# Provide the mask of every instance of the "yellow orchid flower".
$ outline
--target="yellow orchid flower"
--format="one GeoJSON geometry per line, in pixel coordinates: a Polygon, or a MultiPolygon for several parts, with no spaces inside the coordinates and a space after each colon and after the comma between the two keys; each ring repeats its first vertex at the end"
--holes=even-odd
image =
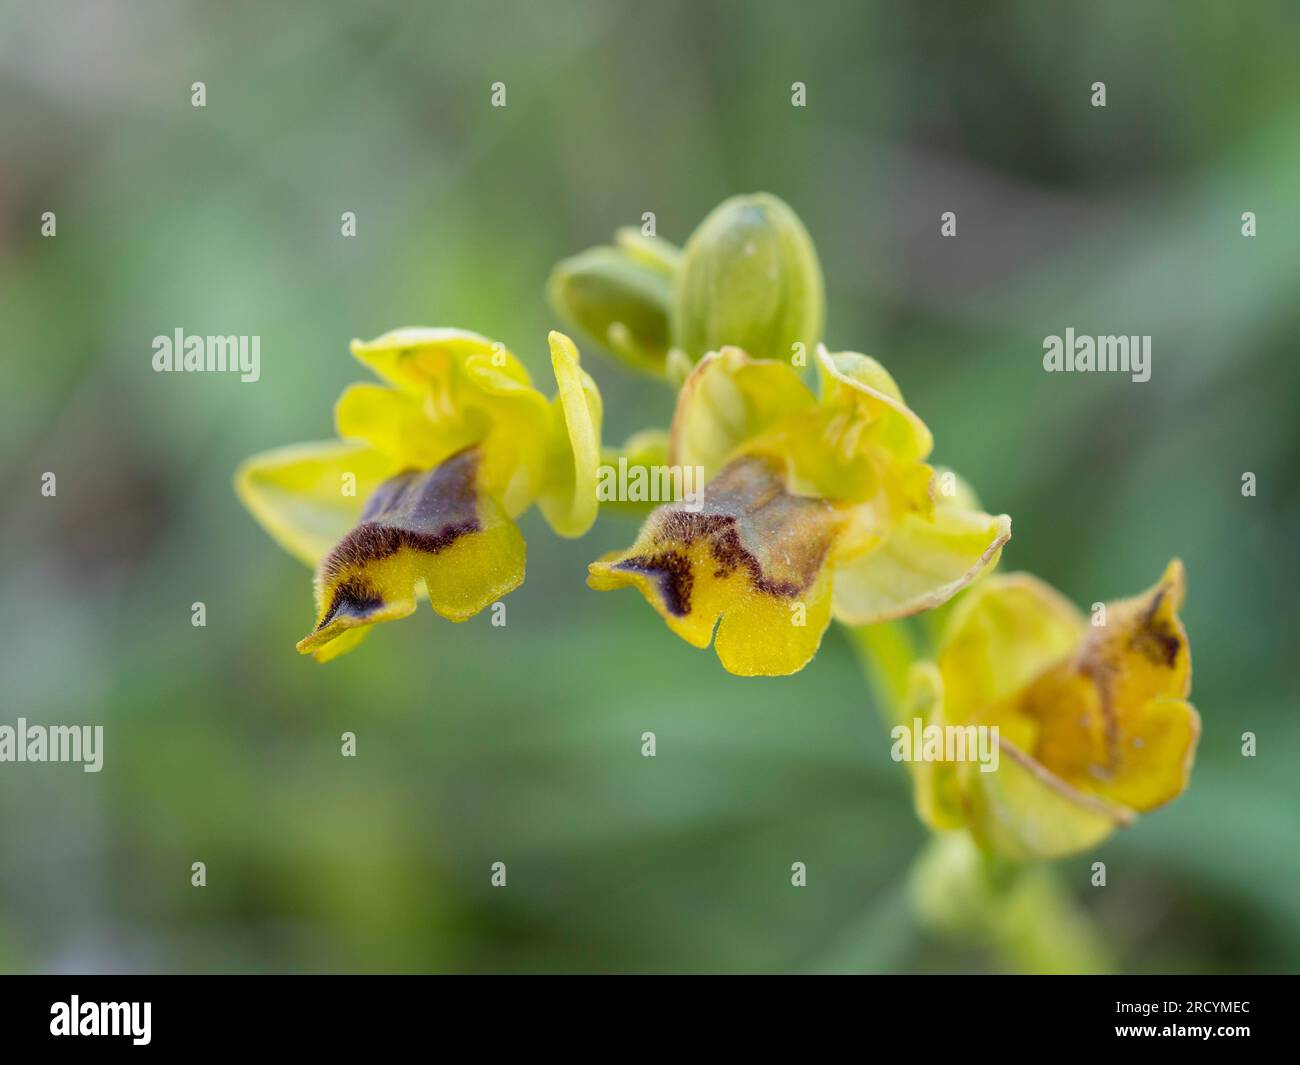
{"type": "Polygon", "coordinates": [[[297,647],[324,662],[356,645],[374,623],[410,616],[421,593],[440,615],[462,622],[523,583],[526,545],[513,520],[535,502],[557,534],[581,536],[595,520],[602,408],[597,386],[580,367],[578,351],[568,337],[552,331],[548,340],[558,393],[550,402],[534,388],[524,365],[501,344],[474,333],[452,329],[405,328],[351,346],[352,354],[384,382],[351,384],[334,408],[339,440],[281,448],[249,458],[235,474],[239,498],[269,534],[288,551],[315,568],[316,625],[297,647]]]}
{"type": "Polygon", "coordinates": [[[934,489],[934,470],[923,461],[933,445],[928,428],[905,404],[895,382],[877,362],[861,354],[817,352],[821,394],[815,396],[789,362],[756,359],[730,346],[707,356],[691,372],[679,394],[669,438],[669,463],[701,470],[705,485],[699,506],[671,502],[651,513],[632,547],[590,564],[588,585],[599,590],[637,587],[676,634],[697,647],[707,647],[717,628],[716,650],[725,668],[739,675],[783,675],[798,671],[813,657],[832,616],[855,626],[916,613],[945,601],[997,559],[1010,534],[1010,518],[983,514],[934,489]]]}
{"type": "Polygon", "coordinates": [[[1176,798],[1186,788],[1200,728],[1198,713],[1187,700],[1191,676],[1190,647],[1177,613],[1186,592],[1183,565],[1174,559],[1156,585],[1140,596],[1108,605],[1095,626],[1047,584],[1027,574],[994,575],[979,583],[954,606],[940,641],[937,661],[913,664],[900,716],[904,723],[918,718],[927,726],[998,726],[1000,757],[993,773],[970,761],[911,761],[918,815],[936,830],[966,827],[984,848],[1013,859],[1060,857],[1091,847],[1138,815],[1176,798]]]}

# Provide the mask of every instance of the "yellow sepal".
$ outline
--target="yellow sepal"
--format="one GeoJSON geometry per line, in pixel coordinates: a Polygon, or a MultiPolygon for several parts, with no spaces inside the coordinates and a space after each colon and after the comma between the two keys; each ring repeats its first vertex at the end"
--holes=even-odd
{"type": "Polygon", "coordinates": [[[315,566],[359,518],[366,499],[397,467],[390,457],[363,444],[335,441],[291,445],[264,452],[246,459],[235,472],[234,483],[237,496],[264,529],[283,548],[309,566],[315,566]]]}

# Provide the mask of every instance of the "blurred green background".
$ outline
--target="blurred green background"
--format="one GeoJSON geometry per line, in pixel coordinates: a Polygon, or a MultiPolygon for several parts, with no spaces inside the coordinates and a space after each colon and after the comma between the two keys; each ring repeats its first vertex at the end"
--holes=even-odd
{"type": "MultiPolygon", "coordinates": [[[[552,263],[655,211],[661,235],[679,241],[724,196],[763,189],[782,195],[806,220],[828,276],[828,342],[880,357],[937,435],[936,461],[953,463],[1016,525],[1002,568],[1034,570],[1083,605],[1145,589],[1175,553],[1187,562],[1195,701],[1205,728],[1189,792],[1058,871],[1126,971],[1289,970],[1300,962],[1300,718],[1296,707],[1297,337],[1300,330],[1300,14],[1293,2],[1036,4],[519,3],[436,4],[0,3],[0,349],[3,353],[0,719],[105,725],[105,769],[0,764],[0,969],[21,971],[764,970],[985,971],[997,960],[935,939],[908,918],[902,883],[926,838],[845,634],[832,628],[815,662],[793,679],[739,679],[671,635],[634,592],[600,595],[584,587],[585,562],[632,539],[634,523],[608,515],[580,542],[560,542],[530,513],[528,583],[508,600],[508,626],[445,623],[426,608],[324,668],[292,650],[313,619],[309,573],[270,542],[235,500],[229,478],[241,458],[274,445],[329,437],[335,396],[363,374],[346,343],[406,324],[459,325],[508,342],[550,392],[543,286],[552,263]],[[1043,373],[1042,337],[1065,330],[1153,335],[1153,380],[1043,373]],[[262,336],[262,379],[152,373],[150,341],[175,329],[262,336]],[[1105,859],[1110,886],[1090,888],[1088,866],[1105,859]],[[489,107],[489,84],[507,83],[508,108],[489,107]],[[358,734],[358,758],[339,757],[342,731],[358,734]],[[944,210],[958,213],[957,239],[938,236],[944,210]],[[488,885],[495,860],[508,863],[509,887],[488,885]],[[642,731],[657,732],[658,757],[640,757],[642,731]],[[808,107],[790,106],[791,82],[807,82],[808,107]],[[208,887],[189,886],[194,860],[207,862],[208,887]],[[1258,757],[1240,756],[1242,731],[1258,734],[1258,757]],[[58,473],[58,497],[40,496],[42,472],[58,473]],[[808,888],[789,886],[795,860],[808,864],[808,888]],[[1242,238],[1240,215],[1255,211],[1260,235],[1242,238]],[[345,210],[358,214],[358,237],[339,236],[345,210]],[[207,628],[190,626],[192,602],[207,603],[207,628]],[[207,108],[190,106],[193,81],[207,83],[207,108]],[[39,235],[45,210],[57,212],[57,238],[39,235]],[[1107,83],[1108,107],[1088,105],[1096,80],[1107,83]],[[1258,475],[1258,497],[1241,497],[1242,472],[1258,475]]],[[[583,360],[605,392],[607,440],[668,419],[671,395],[587,351],[583,360]]]]}

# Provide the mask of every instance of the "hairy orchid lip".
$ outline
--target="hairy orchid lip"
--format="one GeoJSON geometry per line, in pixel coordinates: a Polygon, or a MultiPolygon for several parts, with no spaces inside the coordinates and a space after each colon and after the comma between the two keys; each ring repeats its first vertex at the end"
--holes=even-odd
{"type": "Polygon", "coordinates": [[[515,587],[524,579],[524,546],[520,534],[491,497],[482,493],[479,476],[482,451],[472,446],[458,452],[430,471],[407,470],[384,481],[367,501],[360,521],[323,560],[317,572],[318,619],[311,633],[297,644],[300,652],[328,658],[361,639],[358,631],[377,623],[402,618],[415,611],[417,595],[425,593],[436,611],[452,620],[463,621],[515,587]]]}
{"type": "Polygon", "coordinates": [[[638,588],[674,631],[695,646],[704,647],[716,636],[717,651],[729,670],[746,675],[790,673],[800,668],[813,656],[829,621],[829,586],[824,569],[843,518],[828,501],[788,493],[775,460],[760,456],[741,456],[726,466],[706,487],[699,512],[674,504],[661,507],[650,516],[633,548],[590,565],[589,583],[598,590],[627,586],[638,588]]]}
{"type": "MultiPolygon", "coordinates": [[[[825,556],[825,545],[818,555],[807,560],[814,564],[804,580],[778,580],[768,576],[757,555],[743,544],[737,516],[726,514],[697,514],[674,512],[664,518],[659,534],[668,543],[679,542],[688,546],[705,541],[715,568],[712,575],[716,579],[726,579],[742,569],[747,573],[750,586],[754,591],[780,598],[793,599],[810,586],[825,556]]],[[[676,547],[667,547],[660,553],[632,557],[614,564],[614,569],[653,575],[657,581],[667,610],[678,617],[686,616],[691,610],[690,596],[694,575],[687,555],[676,547]]]]}
{"type": "Polygon", "coordinates": [[[666,545],[662,550],[629,557],[615,564],[616,569],[656,574],[670,611],[679,616],[689,613],[693,573],[681,548],[707,543],[714,579],[725,579],[742,570],[754,592],[791,600],[811,587],[831,547],[835,525],[834,508],[824,501],[789,495],[780,485],[773,465],[761,458],[748,457],[733,463],[706,488],[704,508],[700,514],[677,508],[665,509],[655,533],[655,543],[666,545]],[[781,545],[780,558],[773,557],[775,545],[781,545]]]}
{"type": "Polygon", "coordinates": [[[332,589],[329,603],[314,631],[320,631],[342,614],[364,621],[385,608],[384,594],[361,575],[368,567],[408,550],[435,556],[451,546],[458,538],[480,531],[473,481],[480,457],[472,447],[454,455],[431,472],[407,471],[385,481],[367,501],[360,524],[338,543],[321,565],[318,578],[323,586],[332,589]]]}

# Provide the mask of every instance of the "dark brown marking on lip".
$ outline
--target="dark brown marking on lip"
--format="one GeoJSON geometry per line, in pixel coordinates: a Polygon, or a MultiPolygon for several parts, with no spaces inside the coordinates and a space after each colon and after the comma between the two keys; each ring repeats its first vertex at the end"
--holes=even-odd
{"type": "Polygon", "coordinates": [[[660,594],[669,612],[679,617],[689,614],[691,607],[690,599],[694,578],[687,556],[682,552],[670,550],[654,557],[638,556],[619,563],[614,567],[622,570],[646,573],[654,578],[659,588],[660,594]]]}
{"type": "Polygon", "coordinates": [[[461,537],[480,531],[476,496],[477,448],[471,447],[458,452],[431,471],[405,471],[381,484],[366,503],[360,524],[348,533],[321,563],[318,580],[323,588],[337,582],[317,631],[342,614],[363,618],[384,606],[383,595],[364,578],[365,566],[391,557],[405,547],[432,555],[447,549],[461,537]]]}
{"type": "Polygon", "coordinates": [[[1156,616],[1167,592],[1167,588],[1161,587],[1153,597],[1150,605],[1142,617],[1131,639],[1130,646],[1144,655],[1155,664],[1173,668],[1183,642],[1175,627],[1166,620],[1157,621],[1156,616]]]}
{"type": "Polygon", "coordinates": [[[731,462],[706,488],[703,510],[694,513],[674,504],[659,511],[653,537],[656,549],[616,562],[614,569],[645,573],[655,578],[666,609],[676,617],[690,614],[694,577],[688,553],[691,545],[706,539],[714,566],[713,577],[722,580],[743,569],[753,590],[775,597],[793,599],[807,590],[816,579],[831,544],[830,507],[823,501],[797,497],[785,492],[768,462],[751,456],[731,462]],[[767,548],[767,539],[800,548],[796,561],[785,560],[793,575],[782,579],[769,574],[761,558],[742,541],[742,528],[747,529],[767,548]]]}
{"type": "Polygon", "coordinates": [[[343,582],[336,588],[329,608],[321,621],[316,627],[317,631],[340,615],[364,618],[382,608],[385,603],[381,595],[359,578],[343,582]]]}

